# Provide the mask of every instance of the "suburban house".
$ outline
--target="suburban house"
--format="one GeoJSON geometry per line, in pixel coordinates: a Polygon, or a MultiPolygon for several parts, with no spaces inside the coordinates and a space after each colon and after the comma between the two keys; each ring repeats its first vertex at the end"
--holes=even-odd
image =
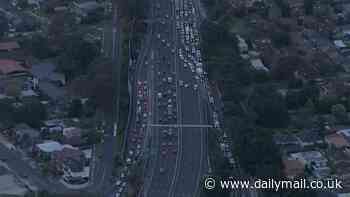
{"type": "Polygon", "coordinates": [[[332,151],[332,155],[331,158],[330,158],[333,164],[333,168],[335,171],[335,178],[336,178],[342,181],[343,191],[342,189],[341,193],[348,193],[346,192],[350,191],[350,153],[349,149],[345,148],[346,149],[337,149],[334,151],[332,151]]]}
{"type": "Polygon", "coordinates": [[[8,59],[0,59],[0,79],[3,78],[9,77],[12,78],[16,76],[23,76],[23,75],[27,76],[29,75],[29,71],[19,62],[14,60],[8,59]]]}
{"type": "Polygon", "coordinates": [[[92,17],[101,12],[103,13],[104,10],[101,4],[93,0],[89,1],[77,2],[73,2],[72,8],[72,12],[76,14],[77,16],[77,21],[80,22],[87,18],[92,17]]]}
{"type": "Polygon", "coordinates": [[[50,120],[48,120],[43,122],[43,127],[41,127],[41,133],[44,135],[46,135],[58,133],[62,133],[65,126],[62,120],[54,119],[50,120]]]}
{"type": "Polygon", "coordinates": [[[75,149],[66,147],[62,149],[63,150],[53,152],[52,157],[50,163],[56,171],[56,173],[61,174],[62,174],[64,178],[67,182],[76,181],[80,180],[80,181],[84,180],[88,178],[89,174],[85,175],[84,172],[86,161],[84,153],[78,149],[75,149]]]}
{"type": "Polygon", "coordinates": [[[282,162],[284,167],[283,170],[284,175],[288,178],[291,179],[293,179],[303,174],[305,170],[305,165],[300,161],[296,159],[284,158],[283,158],[282,162]]]}
{"type": "Polygon", "coordinates": [[[350,129],[343,129],[338,131],[337,132],[337,133],[343,136],[346,140],[350,141],[350,129]]]}
{"type": "Polygon", "coordinates": [[[279,147],[282,153],[282,154],[286,155],[290,153],[292,153],[299,152],[303,150],[301,145],[299,144],[299,140],[293,135],[289,135],[287,134],[283,135],[281,134],[277,134],[279,135],[274,135],[273,139],[275,144],[279,147]]]}
{"type": "Polygon", "coordinates": [[[304,166],[311,170],[313,175],[318,178],[322,178],[327,177],[330,173],[330,169],[328,165],[328,160],[320,152],[316,151],[307,151],[309,152],[304,152],[294,153],[290,154],[290,158],[293,159],[298,160],[303,163],[304,166]]]}
{"type": "Polygon", "coordinates": [[[6,96],[15,96],[13,95],[9,95],[9,93],[14,92],[14,91],[19,93],[15,93],[20,97],[37,96],[37,95],[33,90],[33,86],[34,80],[33,82],[32,77],[28,69],[21,62],[10,59],[0,59],[0,94],[6,96]]]}
{"type": "Polygon", "coordinates": [[[350,144],[348,140],[346,140],[344,136],[338,133],[335,133],[325,136],[325,141],[326,143],[329,147],[339,149],[346,148],[350,147],[350,144]]]}
{"type": "Polygon", "coordinates": [[[78,149],[70,145],[63,145],[60,143],[56,141],[52,141],[48,140],[43,143],[39,144],[36,144],[33,151],[34,151],[34,154],[38,157],[45,160],[51,160],[52,158],[53,153],[59,151],[63,150],[65,148],[78,149]]]}
{"type": "Polygon", "coordinates": [[[83,141],[82,140],[82,130],[80,128],[74,127],[68,127],[63,129],[63,141],[65,144],[69,144],[75,146],[77,146],[82,145],[83,141]]]}
{"type": "Polygon", "coordinates": [[[299,139],[300,143],[300,145],[304,147],[311,146],[322,145],[324,143],[323,139],[319,134],[318,132],[312,131],[304,131],[306,132],[301,132],[297,134],[297,138],[299,139]]]}

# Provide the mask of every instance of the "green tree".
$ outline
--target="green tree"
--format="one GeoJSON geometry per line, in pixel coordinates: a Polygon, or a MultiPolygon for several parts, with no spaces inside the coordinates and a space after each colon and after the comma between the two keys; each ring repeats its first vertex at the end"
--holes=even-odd
{"type": "Polygon", "coordinates": [[[65,74],[67,80],[71,80],[77,76],[82,74],[86,74],[88,67],[93,60],[97,57],[98,51],[97,47],[93,44],[83,40],[81,35],[74,35],[69,37],[64,41],[63,52],[58,60],[58,69],[65,74]]]}
{"type": "Polygon", "coordinates": [[[316,1],[314,0],[304,0],[304,10],[306,15],[311,15],[313,14],[314,6],[316,1]]]}
{"type": "Polygon", "coordinates": [[[49,43],[47,38],[39,35],[34,35],[33,37],[25,39],[22,43],[24,47],[22,48],[25,48],[36,57],[40,59],[45,59],[51,57],[55,55],[54,53],[49,46],[49,43]]]}
{"type": "Polygon", "coordinates": [[[333,105],[331,110],[333,115],[334,115],[337,120],[338,121],[342,123],[346,122],[348,119],[347,111],[344,105],[342,104],[335,104],[337,105],[333,105]]]}
{"type": "Polygon", "coordinates": [[[257,113],[257,124],[258,124],[264,127],[271,128],[279,128],[287,126],[289,123],[289,116],[285,101],[284,100],[281,95],[274,90],[273,87],[263,86],[256,88],[255,93],[254,93],[250,102],[253,110],[257,113]]]}
{"type": "Polygon", "coordinates": [[[47,119],[47,114],[46,107],[37,100],[28,100],[30,101],[25,101],[21,107],[16,108],[14,113],[15,121],[19,123],[25,123],[31,126],[32,127],[37,128],[41,126],[43,120],[47,119]]]}
{"type": "Polygon", "coordinates": [[[87,143],[90,144],[97,144],[101,142],[103,136],[102,135],[102,134],[94,130],[93,131],[89,131],[86,135],[87,143]]]}
{"type": "Polygon", "coordinates": [[[82,103],[80,99],[73,99],[69,106],[68,113],[69,116],[72,117],[76,117],[78,118],[82,116],[83,114],[83,107],[82,103]]]}
{"type": "Polygon", "coordinates": [[[5,15],[4,14],[0,14],[0,38],[2,38],[5,34],[6,33],[8,32],[9,28],[8,21],[5,15]]]}
{"type": "Polygon", "coordinates": [[[112,62],[109,60],[105,59],[101,59],[97,62],[92,63],[92,68],[91,66],[90,73],[91,73],[89,77],[90,81],[93,82],[90,87],[91,87],[91,95],[90,95],[97,107],[99,109],[106,113],[110,114],[113,110],[111,106],[113,102],[113,93],[114,89],[113,80],[113,69],[112,62]]]}
{"type": "Polygon", "coordinates": [[[251,127],[243,130],[236,140],[236,149],[239,159],[241,165],[250,175],[262,178],[272,177],[276,178],[281,176],[282,163],[281,162],[281,157],[278,151],[275,151],[279,149],[274,145],[271,130],[263,129],[255,127],[251,127]]]}
{"type": "Polygon", "coordinates": [[[124,17],[130,20],[134,18],[135,19],[140,20],[146,18],[147,9],[149,6],[148,2],[144,0],[130,0],[126,1],[120,0],[116,0],[116,1],[120,8],[121,14],[124,17]]]}
{"type": "Polygon", "coordinates": [[[335,105],[339,103],[339,99],[337,97],[333,96],[324,96],[317,101],[316,105],[316,109],[318,113],[322,113],[326,114],[327,113],[331,113],[331,109],[333,105],[335,105]]]}
{"type": "Polygon", "coordinates": [[[291,41],[291,40],[289,32],[283,31],[273,30],[275,31],[272,31],[271,37],[274,45],[279,48],[289,46],[291,41]]]}
{"type": "Polygon", "coordinates": [[[287,2],[283,0],[275,0],[276,5],[279,6],[280,10],[281,9],[282,16],[285,17],[290,17],[290,14],[291,10],[288,4],[289,3],[285,3],[287,2]]]}
{"type": "Polygon", "coordinates": [[[27,0],[18,0],[17,3],[18,7],[22,8],[23,9],[27,8],[29,5],[27,0]]]}
{"type": "Polygon", "coordinates": [[[302,109],[300,109],[296,117],[295,121],[295,125],[299,128],[301,129],[306,128],[311,128],[313,125],[313,116],[315,111],[315,107],[312,101],[309,99],[308,101],[302,109]]]}
{"type": "Polygon", "coordinates": [[[12,102],[10,100],[6,100],[2,99],[1,101],[0,99],[0,122],[4,123],[5,124],[11,124],[13,121],[13,114],[14,110],[12,106],[11,107],[12,102]]]}

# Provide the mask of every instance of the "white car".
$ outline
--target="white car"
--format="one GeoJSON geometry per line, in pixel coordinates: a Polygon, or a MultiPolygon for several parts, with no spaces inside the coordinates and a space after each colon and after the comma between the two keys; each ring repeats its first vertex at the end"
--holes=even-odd
{"type": "Polygon", "coordinates": [[[212,105],[214,102],[214,98],[211,96],[209,96],[209,101],[212,105]]]}
{"type": "Polygon", "coordinates": [[[119,180],[117,180],[115,184],[116,186],[120,186],[121,185],[121,181],[119,180]]]}
{"type": "Polygon", "coordinates": [[[180,80],[179,81],[179,85],[182,86],[184,85],[184,81],[180,80]]]}
{"type": "Polygon", "coordinates": [[[214,123],[214,127],[217,128],[221,127],[220,126],[219,122],[216,120],[214,123]]]}

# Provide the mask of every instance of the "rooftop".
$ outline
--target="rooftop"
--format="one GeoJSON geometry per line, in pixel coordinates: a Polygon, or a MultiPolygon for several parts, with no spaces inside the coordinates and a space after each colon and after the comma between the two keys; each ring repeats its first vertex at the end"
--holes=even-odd
{"type": "Polygon", "coordinates": [[[101,7],[101,5],[95,1],[88,1],[86,2],[76,3],[76,5],[78,8],[88,12],[91,11],[95,10],[101,7]]]}
{"type": "Polygon", "coordinates": [[[321,136],[320,136],[318,132],[310,131],[304,131],[306,132],[301,132],[297,134],[297,136],[302,142],[307,143],[315,143],[322,142],[323,140],[321,136]]]}
{"type": "Polygon", "coordinates": [[[328,135],[325,137],[325,141],[330,145],[332,145],[336,148],[349,147],[350,145],[348,141],[341,135],[337,133],[332,134],[328,135]]]}
{"type": "Polygon", "coordinates": [[[76,136],[80,137],[81,136],[81,132],[82,132],[80,128],[74,127],[67,127],[69,128],[64,128],[63,131],[63,136],[64,136],[68,138],[74,137],[76,136]]]}
{"type": "Polygon", "coordinates": [[[11,51],[17,49],[21,48],[20,47],[18,43],[16,42],[0,42],[0,51],[4,51],[3,50],[7,51],[11,51]]]}
{"type": "Polygon", "coordinates": [[[28,70],[23,67],[23,65],[22,67],[18,61],[7,59],[1,59],[0,62],[0,74],[4,74],[5,75],[10,74],[16,72],[27,72],[28,70]]]}
{"type": "Polygon", "coordinates": [[[56,151],[60,151],[64,148],[63,147],[59,142],[53,141],[47,141],[47,142],[40,144],[35,145],[42,151],[51,153],[52,152],[56,151]]]}
{"type": "Polygon", "coordinates": [[[60,73],[55,72],[57,66],[52,63],[48,62],[43,62],[38,64],[33,64],[31,68],[31,71],[33,75],[41,80],[56,81],[62,81],[64,84],[65,79],[64,75],[60,73]]]}
{"type": "Polygon", "coordinates": [[[299,142],[297,138],[296,139],[295,135],[285,134],[278,134],[273,136],[274,141],[277,145],[290,144],[298,144],[299,142]]]}
{"type": "Polygon", "coordinates": [[[327,159],[318,151],[310,151],[306,152],[302,152],[296,153],[291,154],[291,158],[297,159],[301,159],[306,161],[307,163],[324,160],[327,159]]]}
{"type": "Polygon", "coordinates": [[[303,173],[305,168],[304,164],[300,161],[295,159],[283,159],[284,172],[286,176],[292,178],[303,173]]]}
{"type": "Polygon", "coordinates": [[[344,130],[339,130],[337,133],[344,135],[346,137],[350,137],[350,129],[342,129],[344,130]]]}

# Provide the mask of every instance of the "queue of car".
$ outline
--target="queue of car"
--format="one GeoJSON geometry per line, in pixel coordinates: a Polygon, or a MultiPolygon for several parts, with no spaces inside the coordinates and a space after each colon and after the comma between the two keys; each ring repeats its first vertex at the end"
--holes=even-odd
{"type": "Polygon", "coordinates": [[[200,41],[199,32],[197,28],[196,14],[194,6],[191,1],[175,1],[176,18],[178,19],[176,22],[176,28],[179,34],[180,44],[181,46],[178,50],[178,54],[179,58],[182,62],[184,69],[188,69],[193,75],[193,80],[185,84],[191,83],[191,85],[184,85],[185,88],[192,87],[194,91],[199,89],[199,84],[203,84],[206,88],[207,80],[208,82],[206,74],[203,70],[202,58],[200,48],[200,41]]]}
{"type": "MultiPolygon", "coordinates": [[[[135,128],[130,128],[128,135],[128,148],[125,156],[126,156],[125,160],[126,166],[121,170],[120,175],[115,181],[115,197],[121,196],[123,191],[127,188],[127,177],[130,173],[129,169],[131,165],[135,165],[137,161],[142,155],[142,148],[144,143],[145,137],[146,127],[150,110],[149,112],[148,97],[149,90],[148,85],[147,79],[143,81],[139,80],[136,83],[136,120],[135,128]]],[[[146,60],[145,64],[147,65],[148,63],[146,60]]]]}
{"type": "MultiPolygon", "coordinates": [[[[156,58],[151,64],[152,70],[155,71],[155,89],[152,90],[155,94],[154,100],[156,109],[156,122],[160,124],[178,124],[177,110],[178,106],[177,97],[179,90],[191,89],[197,91],[207,83],[206,72],[204,72],[200,48],[200,40],[195,9],[192,1],[178,0],[171,0],[172,6],[175,6],[175,23],[172,23],[172,16],[167,12],[163,12],[162,8],[161,1],[155,2],[155,14],[159,19],[155,26],[156,50],[156,58]],[[188,71],[193,77],[186,80],[180,79],[175,71],[180,64],[182,70],[188,71]],[[175,46],[171,33],[172,25],[175,25],[177,45],[175,46]],[[179,62],[172,63],[174,55],[179,58],[179,62]]],[[[149,109],[147,97],[148,92],[147,83],[138,82],[137,96],[138,100],[136,110],[137,116],[136,118],[139,129],[133,130],[130,134],[132,143],[136,144],[136,148],[127,154],[132,159],[134,155],[140,154],[137,147],[141,148],[140,144],[142,143],[146,129],[149,113],[147,113],[149,109]]],[[[170,157],[174,158],[178,151],[178,129],[169,127],[160,127],[160,138],[159,149],[161,157],[170,157]]],[[[159,173],[164,173],[166,169],[165,165],[161,164],[159,168],[159,173]]]]}

